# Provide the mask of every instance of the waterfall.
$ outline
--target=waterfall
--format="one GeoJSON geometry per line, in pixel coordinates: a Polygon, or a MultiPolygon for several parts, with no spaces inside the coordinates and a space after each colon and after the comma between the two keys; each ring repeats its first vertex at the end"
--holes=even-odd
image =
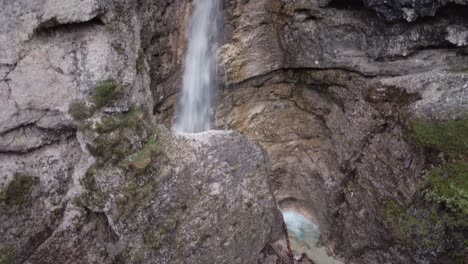
{"type": "Polygon", "coordinates": [[[179,132],[192,133],[197,133],[211,129],[212,110],[217,84],[217,43],[219,35],[220,4],[220,0],[194,0],[194,10],[192,16],[189,32],[187,37],[188,47],[184,68],[183,85],[179,105],[179,110],[176,116],[175,130],[179,132]]]}

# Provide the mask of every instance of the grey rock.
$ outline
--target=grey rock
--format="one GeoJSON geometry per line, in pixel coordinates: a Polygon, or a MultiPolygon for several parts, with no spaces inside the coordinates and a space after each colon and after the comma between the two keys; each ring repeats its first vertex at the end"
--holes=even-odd
{"type": "Polygon", "coordinates": [[[362,2],[368,7],[376,11],[383,18],[388,21],[394,21],[400,19],[404,19],[411,22],[420,17],[435,16],[438,9],[450,4],[457,5],[467,5],[468,2],[464,0],[436,0],[432,1],[422,0],[411,1],[405,0],[389,0],[385,1],[375,0],[363,0],[362,2]]]}
{"type": "Polygon", "coordinates": [[[463,117],[468,112],[466,1],[341,1],[319,0],[297,0],[223,1],[225,25],[220,70],[221,89],[216,123],[219,128],[237,130],[242,136],[235,132],[220,132],[194,136],[175,136],[161,126],[158,140],[160,150],[145,172],[130,173],[123,164],[104,162],[89,152],[98,136],[92,124],[111,116],[126,115],[130,109],[141,108],[146,115],[142,131],[126,131],[130,142],[127,151],[141,151],[153,127],[160,123],[170,126],[179,91],[185,47],[185,32],[192,6],[191,0],[149,1],[2,0],[0,14],[0,200],[0,249],[21,263],[277,263],[284,255],[284,248],[275,251],[272,247],[281,237],[281,221],[276,204],[303,212],[321,227],[321,242],[328,252],[351,263],[430,263],[438,260],[419,252],[405,253],[381,212],[385,201],[392,200],[406,206],[413,198],[426,166],[423,152],[405,140],[405,125],[415,119],[446,120],[463,117]],[[78,100],[92,106],[92,95],[99,83],[110,79],[118,83],[122,96],[112,104],[97,110],[84,122],[74,121],[68,112],[70,104],[78,100]],[[22,205],[8,205],[2,196],[18,174],[28,175],[33,183],[22,205]],[[97,165],[97,173],[88,178],[97,165]]]}

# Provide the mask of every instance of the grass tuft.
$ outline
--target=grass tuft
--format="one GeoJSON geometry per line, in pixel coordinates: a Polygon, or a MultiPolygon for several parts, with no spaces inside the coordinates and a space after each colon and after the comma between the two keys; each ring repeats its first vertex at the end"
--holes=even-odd
{"type": "Polygon", "coordinates": [[[93,112],[92,111],[86,104],[84,101],[79,101],[79,100],[71,103],[69,107],[69,114],[76,120],[81,121],[88,118],[92,116],[93,112]]]}
{"type": "Polygon", "coordinates": [[[100,82],[95,88],[94,92],[92,96],[92,99],[96,107],[97,108],[101,108],[105,106],[107,106],[113,103],[119,99],[121,95],[121,92],[119,88],[114,80],[105,80],[107,81],[100,82]]]}
{"type": "Polygon", "coordinates": [[[468,154],[468,120],[464,119],[460,119],[458,120],[440,122],[420,121],[414,122],[411,126],[411,131],[409,135],[410,139],[415,142],[426,148],[443,152],[448,154],[451,159],[459,159],[466,158],[468,154]]]}
{"type": "Polygon", "coordinates": [[[0,202],[2,202],[9,206],[22,206],[31,203],[31,190],[33,186],[37,183],[37,179],[31,176],[24,174],[20,173],[16,173],[13,180],[9,183],[5,190],[0,193],[0,202]]]}

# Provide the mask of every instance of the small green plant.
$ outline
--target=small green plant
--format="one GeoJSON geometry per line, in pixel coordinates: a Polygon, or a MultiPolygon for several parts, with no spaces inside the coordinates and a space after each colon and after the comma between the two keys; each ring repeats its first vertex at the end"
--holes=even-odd
{"type": "Polygon", "coordinates": [[[440,122],[422,121],[413,122],[408,135],[409,139],[423,147],[429,153],[444,153],[448,158],[446,164],[442,165],[438,164],[426,174],[425,178],[420,187],[421,195],[417,196],[413,204],[404,209],[394,202],[387,203],[385,213],[391,221],[394,234],[410,249],[416,249],[420,252],[436,252],[451,259],[456,263],[463,263],[463,250],[468,247],[468,200],[468,120],[464,119],[440,122]]]}
{"type": "Polygon", "coordinates": [[[111,80],[107,80],[107,81],[100,82],[95,88],[94,92],[92,96],[92,99],[96,107],[97,108],[101,108],[105,106],[109,105],[119,99],[121,95],[121,92],[118,86],[115,81],[111,80]]]}
{"type": "Polygon", "coordinates": [[[441,204],[453,213],[458,213],[465,216],[468,220],[468,163],[459,163],[449,164],[445,166],[431,170],[427,177],[425,189],[425,198],[431,201],[441,204]]]}
{"type": "Polygon", "coordinates": [[[14,262],[15,251],[13,247],[11,246],[7,246],[0,248],[0,264],[13,264],[14,262]]]}
{"type": "Polygon", "coordinates": [[[82,183],[84,187],[88,190],[93,192],[97,192],[98,190],[97,184],[94,175],[95,177],[96,172],[96,168],[95,166],[91,166],[87,171],[85,174],[84,178],[82,179],[82,183]]]}
{"type": "Polygon", "coordinates": [[[92,110],[88,107],[84,101],[82,101],[78,100],[71,103],[69,107],[69,114],[75,119],[79,121],[81,121],[88,118],[92,116],[92,110]]]}
{"type": "Polygon", "coordinates": [[[144,121],[146,117],[145,113],[141,108],[136,108],[127,113],[103,117],[101,121],[96,124],[94,131],[98,133],[98,135],[95,139],[92,145],[88,147],[91,153],[98,158],[98,163],[103,164],[109,162],[117,164],[132,153],[134,151],[132,145],[133,143],[132,138],[138,137],[145,129],[144,121]]]}
{"type": "Polygon", "coordinates": [[[468,120],[464,119],[442,122],[420,121],[414,122],[411,126],[411,130],[408,137],[415,142],[426,148],[443,152],[448,154],[451,159],[460,159],[468,156],[468,120]]]}
{"type": "Polygon", "coordinates": [[[136,62],[136,67],[137,73],[143,73],[145,69],[145,55],[142,49],[141,48],[138,52],[138,56],[136,62]]]}
{"type": "Polygon", "coordinates": [[[161,240],[161,236],[158,232],[150,231],[146,231],[143,235],[144,249],[147,250],[156,250],[160,248],[161,240]]]}
{"type": "Polygon", "coordinates": [[[157,139],[157,135],[153,134],[143,148],[139,151],[127,158],[125,162],[124,161],[125,165],[129,167],[134,172],[138,174],[145,172],[149,166],[153,163],[154,158],[160,154],[160,148],[157,139]]]}
{"type": "Polygon", "coordinates": [[[8,185],[5,190],[0,193],[0,202],[4,202],[7,206],[21,206],[27,204],[31,202],[31,190],[33,185],[37,183],[37,179],[31,176],[21,173],[16,173],[12,181],[8,185]]]}

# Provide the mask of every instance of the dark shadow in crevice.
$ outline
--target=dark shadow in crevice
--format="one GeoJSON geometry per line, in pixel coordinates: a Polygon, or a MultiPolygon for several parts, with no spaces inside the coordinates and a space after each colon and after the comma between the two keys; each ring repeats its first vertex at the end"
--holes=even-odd
{"type": "Polygon", "coordinates": [[[327,7],[338,9],[350,9],[361,10],[366,7],[364,5],[361,0],[331,0],[327,7]]]}
{"type": "Polygon", "coordinates": [[[58,31],[62,31],[67,32],[73,29],[81,29],[88,28],[94,26],[101,26],[105,25],[102,19],[101,15],[97,15],[97,16],[87,21],[82,22],[62,23],[58,22],[56,18],[52,18],[48,20],[43,22],[35,29],[34,34],[35,35],[45,34],[49,34],[58,31]]]}

